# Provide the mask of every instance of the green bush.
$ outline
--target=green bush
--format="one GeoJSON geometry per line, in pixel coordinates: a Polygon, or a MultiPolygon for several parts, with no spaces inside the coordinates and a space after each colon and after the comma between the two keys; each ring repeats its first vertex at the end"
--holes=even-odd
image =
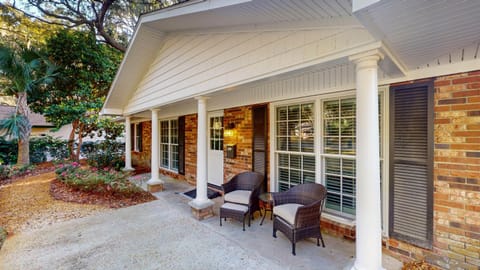
{"type": "Polygon", "coordinates": [[[84,152],[87,158],[87,163],[91,166],[100,170],[106,168],[114,168],[115,170],[119,170],[124,167],[123,152],[123,148],[121,143],[115,142],[107,141],[95,144],[86,146],[84,152]]]}
{"type": "Polygon", "coordinates": [[[31,172],[35,169],[35,165],[18,166],[16,165],[0,165],[0,180],[5,180],[5,179],[14,177],[18,176],[22,176],[31,172]]]}
{"type": "Polygon", "coordinates": [[[7,232],[4,228],[0,227],[0,250],[2,246],[7,237],[8,233],[7,232]]]}
{"type": "Polygon", "coordinates": [[[106,168],[99,170],[95,168],[88,169],[84,168],[81,168],[79,163],[74,162],[70,164],[61,164],[56,170],[57,178],[68,186],[77,190],[89,192],[112,193],[119,193],[125,195],[137,193],[141,191],[141,189],[135,185],[131,183],[128,179],[129,174],[112,169],[106,168]]]}
{"type": "Polygon", "coordinates": [[[4,180],[10,177],[11,167],[12,166],[6,165],[0,165],[0,180],[4,180]]]}
{"type": "MultiPolygon", "coordinates": [[[[66,140],[54,138],[50,136],[45,136],[43,137],[34,137],[30,139],[30,159],[31,163],[39,163],[44,162],[48,160],[60,160],[64,159],[68,157],[68,148],[66,140]]],[[[8,141],[1,137],[0,138],[0,164],[15,164],[17,161],[18,150],[17,141],[15,140],[8,141]]]]}

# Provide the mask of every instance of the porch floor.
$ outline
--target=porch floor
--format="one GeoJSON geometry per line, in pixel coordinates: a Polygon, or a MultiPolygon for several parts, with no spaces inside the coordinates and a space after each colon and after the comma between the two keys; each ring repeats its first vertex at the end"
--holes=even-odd
{"type": "MultiPolygon", "coordinates": [[[[272,223],[267,217],[263,225],[259,227],[260,219],[258,215],[249,227],[243,233],[241,223],[228,220],[219,226],[218,210],[223,197],[215,198],[215,217],[202,221],[194,219],[187,204],[191,199],[180,193],[190,190],[192,186],[183,181],[178,181],[162,176],[165,181],[165,191],[153,194],[159,199],[152,202],[61,223],[54,224],[43,229],[13,236],[5,244],[0,251],[0,269],[193,269],[343,269],[352,263],[355,248],[353,242],[324,234],[326,248],[318,247],[314,241],[302,241],[297,244],[297,256],[292,256],[290,242],[279,232],[276,239],[272,237],[272,223]]],[[[401,269],[401,263],[384,254],[384,269],[401,269]]],[[[133,177],[139,184],[143,184],[149,178],[147,174],[133,177]]]]}

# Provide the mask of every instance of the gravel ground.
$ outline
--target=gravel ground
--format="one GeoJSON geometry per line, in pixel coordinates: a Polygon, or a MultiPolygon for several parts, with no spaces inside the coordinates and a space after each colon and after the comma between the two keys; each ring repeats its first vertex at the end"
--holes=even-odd
{"type": "Polygon", "coordinates": [[[0,187],[0,226],[5,228],[10,235],[33,230],[39,229],[52,224],[63,221],[88,216],[100,212],[111,211],[111,209],[104,206],[70,203],[54,200],[50,195],[50,182],[55,178],[55,174],[51,172],[21,179],[0,187]]]}

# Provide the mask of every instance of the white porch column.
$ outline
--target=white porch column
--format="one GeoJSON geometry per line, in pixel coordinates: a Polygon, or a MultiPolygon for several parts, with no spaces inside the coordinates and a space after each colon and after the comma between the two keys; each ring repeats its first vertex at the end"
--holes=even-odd
{"type": "Polygon", "coordinates": [[[131,164],[131,138],[132,134],[131,133],[131,118],[132,117],[128,116],[125,119],[125,140],[126,138],[125,145],[125,166],[122,171],[132,171],[134,170],[131,164]]]}
{"type": "Polygon", "coordinates": [[[378,69],[378,61],[384,56],[377,50],[349,57],[354,62],[356,66],[356,99],[357,103],[356,116],[356,130],[357,134],[356,145],[357,154],[356,165],[357,176],[356,185],[356,257],[352,269],[357,270],[378,270],[382,269],[382,245],[381,210],[379,139],[378,83],[377,73],[378,69]]]}
{"type": "Polygon", "coordinates": [[[214,202],[207,198],[207,171],[208,167],[207,154],[207,133],[208,129],[207,108],[207,97],[197,97],[198,104],[197,141],[197,152],[196,185],[196,198],[189,203],[192,208],[193,214],[199,219],[203,219],[213,215],[213,207],[214,202]]]}
{"type": "Polygon", "coordinates": [[[151,114],[152,121],[151,130],[152,133],[151,138],[151,179],[147,181],[148,189],[151,192],[155,192],[163,190],[163,181],[159,177],[159,130],[158,109],[151,109],[152,116],[151,114]]]}

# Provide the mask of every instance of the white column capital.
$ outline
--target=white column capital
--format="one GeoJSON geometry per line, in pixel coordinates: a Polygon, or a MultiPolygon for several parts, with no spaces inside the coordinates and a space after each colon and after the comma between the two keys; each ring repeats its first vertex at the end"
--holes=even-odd
{"type": "Polygon", "coordinates": [[[193,98],[196,100],[198,100],[198,102],[206,102],[209,98],[210,100],[210,97],[202,96],[197,96],[193,98]]]}
{"type": "Polygon", "coordinates": [[[348,59],[356,65],[357,70],[365,68],[370,68],[374,66],[377,67],[378,63],[378,61],[382,60],[384,58],[384,54],[378,49],[368,51],[352,55],[348,59]]]}
{"type": "Polygon", "coordinates": [[[158,114],[160,110],[161,109],[155,108],[157,109],[151,109],[149,110],[153,113],[151,114],[156,113],[158,116],[158,114]]]}

